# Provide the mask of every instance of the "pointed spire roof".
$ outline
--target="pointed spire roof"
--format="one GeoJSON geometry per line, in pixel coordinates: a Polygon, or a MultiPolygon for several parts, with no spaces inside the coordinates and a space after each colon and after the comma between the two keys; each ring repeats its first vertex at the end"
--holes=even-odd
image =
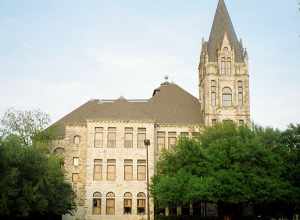
{"type": "Polygon", "coordinates": [[[209,61],[216,62],[217,60],[217,50],[221,48],[222,44],[225,34],[227,34],[227,37],[230,43],[232,48],[234,48],[235,52],[235,58],[236,62],[243,62],[243,49],[239,41],[235,31],[228,11],[225,3],[224,0],[219,0],[214,19],[209,39],[208,43],[208,47],[209,61]]]}

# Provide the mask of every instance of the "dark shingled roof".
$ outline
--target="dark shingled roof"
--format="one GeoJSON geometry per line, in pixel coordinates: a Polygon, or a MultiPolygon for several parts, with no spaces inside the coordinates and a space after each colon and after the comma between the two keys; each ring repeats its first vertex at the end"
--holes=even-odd
{"type": "Polygon", "coordinates": [[[243,48],[237,37],[236,33],[226,6],[224,0],[219,0],[214,19],[209,39],[208,44],[208,49],[209,61],[213,62],[217,62],[217,50],[219,50],[220,49],[223,42],[224,36],[226,32],[229,41],[235,52],[235,61],[238,62],[243,62],[243,48]]]}
{"type": "Polygon", "coordinates": [[[92,100],[87,102],[52,125],[50,128],[54,130],[56,136],[64,136],[65,125],[85,125],[87,120],[116,120],[146,121],[150,120],[157,123],[166,124],[184,125],[195,124],[202,124],[202,120],[200,112],[201,110],[199,100],[175,84],[171,83],[163,83],[160,87],[155,90],[151,99],[145,100],[127,100],[123,98],[120,98],[116,100],[92,100]]]}

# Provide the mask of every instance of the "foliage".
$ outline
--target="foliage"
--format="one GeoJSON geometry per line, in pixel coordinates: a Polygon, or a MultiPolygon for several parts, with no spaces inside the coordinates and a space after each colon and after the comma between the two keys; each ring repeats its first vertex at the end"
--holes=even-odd
{"type": "Polygon", "coordinates": [[[32,143],[32,139],[37,136],[42,134],[41,132],[49,125],[50,119],[48,115],[38,110],[28,111],[22,111],[11,108],[6,111],[3,116],[0,120],[0,136],[15,135],[21,139],[21,144],[27,145],[32,143]]]}
{"type": "Polygon", "coordinates": [[[49,119],[47,115],[39,111],[17,111],[10,108],[5,114],[1,121],[2,136],[0,138],[0,219],[29,218],[39,216],[44,216],[38,219],[43,218],[46,216],[61,215],[70,213],[76,208],[74,200],[74,195],[71,185],[64,180],[64,174],[61,168],[61,159],[54,155],[50,155],[45,152],[45,143],[50,143],[53,138],[48,131],[42,130],[49,124],[49,119]]]}
{"type": "Polygon", "coordinates": [[[151,192],[155,200],[159,205],[164,206],[172,204],[184,204],[197,201],[206,201],[218,204],[219,212],[236,212],[232,208],[237,210],[241,205],[250,204],[254,206],[258,206],[262,204],[290,204],[299,202],[299,150],[296,150],[295,141],[300,137],[295,135],[299,130],[294,127],[284,133],[269,128],[265,129],[256,127],[252,129],[245,127],[237,127],[231,123],[225,123],[206,129],[202,134],[198,140],[185,139],[181,139],[176,147],[173,151],[164,152],[157,166],[158,172],[152,180],[151,188],[151,192]]]}
{"type": "Polygon", "coordinates": [[[21,139],[12,136],[0,141],[0,216],[21,217],[25,217],[34,214],[39,214],[43,215],[54,214],[60,215],[68,213],[74,209],[73,194],[71,186],[64,181],[64,175],[60,167],[59,160],[53,156],[48,156],[38,149],[32,146],[28,146],[24,147],[21,139]]]}

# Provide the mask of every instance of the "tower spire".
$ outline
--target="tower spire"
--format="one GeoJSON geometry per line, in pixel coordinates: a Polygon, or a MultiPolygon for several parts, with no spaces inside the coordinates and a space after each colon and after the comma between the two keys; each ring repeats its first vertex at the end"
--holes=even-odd
{"type": "Polygon", "coordinates": [[[235,54],[235,61],[238,62],[243,62],[242,50],[242,46],[241,46],[235,31],[228,11],[225,3],[224,0],[219,0],[215,15],[208,43],[208,50],[209,60],[213,62],[217,62],[217,52],[221,47],[225,34],[226,34],[231,46],[234,50],[235,54]]]}

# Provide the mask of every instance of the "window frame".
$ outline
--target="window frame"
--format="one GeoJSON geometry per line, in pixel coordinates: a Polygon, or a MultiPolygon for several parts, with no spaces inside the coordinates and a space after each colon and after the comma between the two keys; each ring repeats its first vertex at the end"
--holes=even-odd
{"type": "Polygon", "coordinates": [[[108,128],[107,137],[107,148],[114,148],[118,147],[116,145],[117,131],[116,127],[110,127],[108,128]],[[111,138],[111,135],[113,135],[113,138],[111,138]]]}
{"type": "Polygon", "coordinates": [[[140,181],[146,181],[147,177],[146,162],[146,160],[137,160],[137,180],[140,181]],[[140,169],[143,169],[144,170],[142,173],[140,169]]]}
{"type": "Polygon", "coordinates": [[[144,140],[146,139],[146,128],[138,128],[137,137],[137,148],[145,148],[144,140]],[[141,136],[143,136],[143,139],[141,139],[141,136]]]}
{"type": "Polygon", "coordinates": [[[233,105],[233,100],[232,89],[229,87],[224,87],[222,90],[222,106],[225,107],[232,107],[233,105]]]}
{"type": "Polygon", "coordinates": [[[94,130],[94,148],[103,148],[104,146],[104,128],[102,127],[95,127],[94,130]],[[98,140],[97,136],[100,135],[101,138],[98,140]],[[99,140],[99,146],[97,143],[99,140]]]}
{"type": "Polygon", "coordinates": [[[115,194],[113,192],[109,192],[108,194],[107,192],[106,199],[106,215],[115,215],[115,210],[116,212],[115,207],[116,207],[115,200],[115,194]],[[108,206],[109,202],[112,202],[113,205],[112,206],[108,206]],[[112,209],[112,211],[111,213],[109,209],[112,209]]]}
{"type": "Polygon", "coordinates": [[[107,159],[107,165],[106,180],[109,181],[115,181],[116,179],[116,160],[114,159],[107,159]],[[114,169],[113,176],[110,175],[109,173],[110,173],[109,169],[110,169],[111,166],[114,169]]]}
{"type": "Polygon", "coordinates": [[[92,209],[92,215],[101,215],[102,212],[101,208],[102,210],[102,199],[101,199],[102,197],[100,192],[95,192],[94,194],[93,192],[92,209]],[[95,201],[97,205],[96,206],[99,209],[97,209],[99,212],[94,211],[96,210],[95,206],[95,201]],[[98,206],[99,204],[100,206],[100,207],[98,206]]]}
{"type": "Polygon", "coordinates": [[[125,159],[124,162],[124,181],[132,181],[133,179],[133,160],[131,159],[125,159]],[[126,172],[126,168],[129,168],[130,170],[131,176],[127,176],[128,174],[126,172]]]}
{"type": "Polygon", "coordinates": [[[103,180],[103,163],[102,159],[94,159],[94,163],[93,176],[93,181],[99,181],[103,180]],[[99,178],[97,177],[96,179],[96,167],[99,167],[99,178]]]}

